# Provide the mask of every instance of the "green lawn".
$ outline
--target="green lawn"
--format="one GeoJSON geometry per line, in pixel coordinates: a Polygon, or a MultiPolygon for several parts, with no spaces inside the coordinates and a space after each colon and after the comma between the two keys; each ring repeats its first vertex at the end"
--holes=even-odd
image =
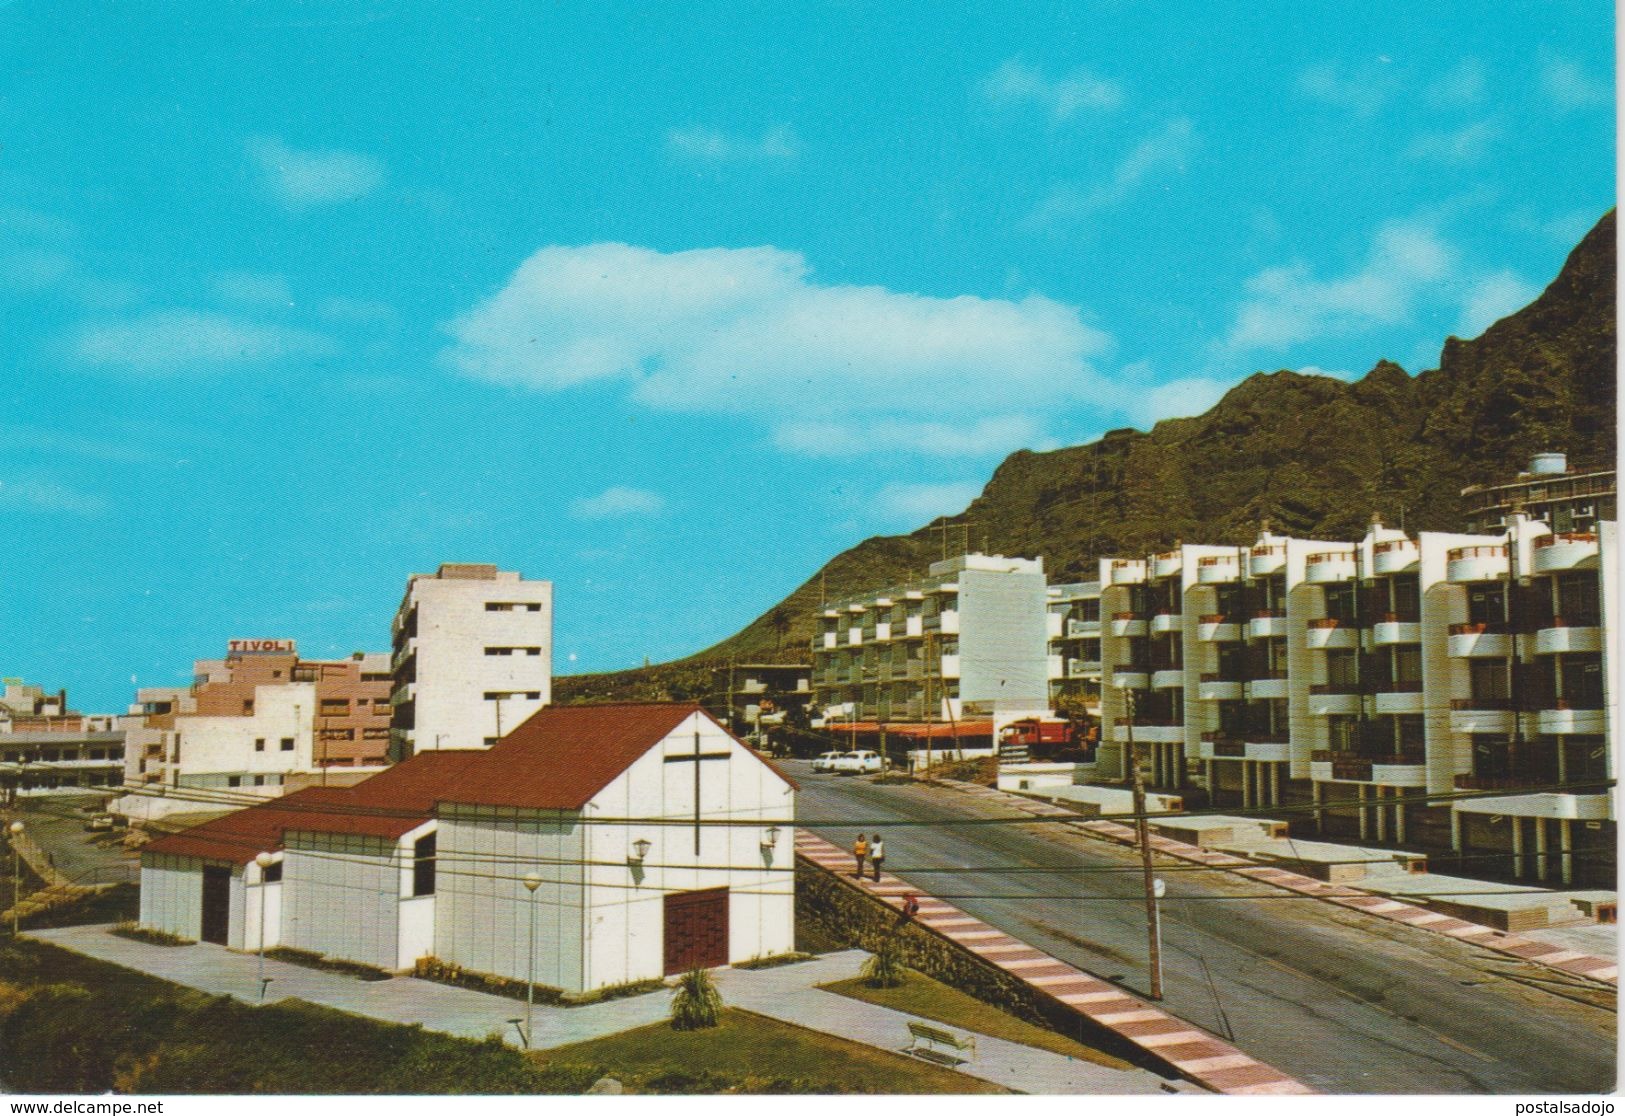
{"type": "Polygon", "coordinates": [[[925,975],[909,970],[904,972],[904,983],[897,988],[870,988],[861,976],[820,986],[826,990],[957,1028],[1040,1048],[1113,1068],[1129,1069],[1128,1063],[1041,1026],[1027,1022],[925,975]]]}
{"type": "Polygon", "coordinates": [[[737,1008],[726,1009],[718,1028],[680,1033],[661,1023],[533,1055],[545,1064],[568,1065],[588,1063],[623,1068],[640,1076],[646,1089],[667,1093],[719,1091],[711,1086],[715,1076],[738,1080],[741,1092],[939,1094],[1004,1093],[1001,1087],[914,1059],[781,1022],[737,1008]]]}

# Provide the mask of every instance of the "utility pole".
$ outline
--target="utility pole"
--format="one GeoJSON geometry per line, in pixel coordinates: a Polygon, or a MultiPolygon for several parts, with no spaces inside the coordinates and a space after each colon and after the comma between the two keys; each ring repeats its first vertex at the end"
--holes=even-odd
{"type": "Polygon", "coordinates": [[[1162,999],[1162,982],[1159,913],[1146,807],[1146,794],[1138,749],[1134,739],[1135,696],[1132,688],[1125,687],[1127,742],[1132,773],[1133,807],[1136,817],[1136,837],[1141,856],[1148,927],[1150,982],[1150,998],[1156,1000],[1162,999]]]}
{"type": "Polygon", "coordinates": [[[932,672],[931,664],[934,647],[934,638],[932,633],[926,632],[924,636],[924,661],[922,665],[924,674],[924,695],[923,712],[925,717],[926,759],[925,769],[928,775],[932,761],[932,725],[933,711],[932,672]]]}

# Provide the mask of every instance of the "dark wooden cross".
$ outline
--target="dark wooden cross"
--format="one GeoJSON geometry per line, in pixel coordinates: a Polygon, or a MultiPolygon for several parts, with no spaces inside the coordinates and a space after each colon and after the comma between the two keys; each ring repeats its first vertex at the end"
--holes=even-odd
{"type": "Polygon", "coordinates": [[[701,853],[701,762],[707,760],[726,760],[730,758],[730,752],[725,750],[718,752],[701,752],[701,732],[696,728],[694,735],[694,749],[692,754],[668,755],[664,757],[664,763],[693,763],[694,793],[694,811],[693,820],[694,850],[697,857],[701,853]]]}

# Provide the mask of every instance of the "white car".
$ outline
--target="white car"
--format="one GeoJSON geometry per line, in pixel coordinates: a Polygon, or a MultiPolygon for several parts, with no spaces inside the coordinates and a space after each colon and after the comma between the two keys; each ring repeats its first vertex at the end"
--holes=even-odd
{"type": "Polygon", "coordinates": [[[885,771],[886,761],[879,753],[872,751],[853,751],[839,755],[834,761],[833,771],[837,774],[862,774],[879,773],[885,771]]]}
{"type": "Polygon", "coordinates": [[[812,763],[812,771],[816,773],[828,773],[836,770],[836,762],[846,754],[838,751],[830,751],[817,756],[812,763]]]}

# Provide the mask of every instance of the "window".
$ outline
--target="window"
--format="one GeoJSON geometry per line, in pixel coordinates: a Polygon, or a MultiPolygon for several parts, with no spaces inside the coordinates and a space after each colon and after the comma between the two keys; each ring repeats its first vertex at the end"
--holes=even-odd
{"type": "Polygon", "coordinates": [[[293,751],[295,743],[294,738],[289,737],[281,738],[280,747],[282,751],[293,751]]]}
{"type": "Polygon", "coordinates": [[[283,862],[279,860],[262,869],[262,883],[278,883],[282,881],[283,875],[283,862]]]}
{"type": "Polygon", "coordinates": [[[254,703],[253,699],[244,699],[242,703],[242,713],[246,716],[252,715],[254,710],[254,703]]]}
{"type": "Polygon", "coordinates": [[[436,835],[432,833],[418,839],[414,844],[413,883],[412,896],[426,896],[435,894],[435,873],[436,835]]]}
{"type": "Polygon", "coordinates": [[[236,788],[241,786],[241,776],[237,775],[228,776],[228,787],[236,788]]]}
{"type": "Polygon", "coordinates": [[[263,786],[265,777],[262,775],[254,775],[254,786],[263,786]]]}
{"type": "Polygon", "coordinates": [[[1347,623],[1353,621],[1356,616],[1356,587],[1351,583],[1344,582],[1325,586],[1323,591],[1326,617],[1347,623]]]}
{"type": "Polygon", "coordinates": [[[526,610],[529,612],[539,612],[542,606],[538,603],[530,603],[526,605],[526,610]]]}
{"type": "Polygon", "coordinates": [[[486,602],[485,606],[485,610],[489,612],[500,612],[512,610],[512,605],[508,603],[496,602],[486,602]]]}
{"type": "Polygon", "coordinates": [[[320,704],[320,711],[323,716],[347,716],[350,711],[350,704],[348,699],[323,699],[320,704]]]}
{"type": "Polygon", "coordinates": [[[525,694],[525,697],[529,700],[540,700],[540,691],[530,691],[525,694]]]}
{"type": "Polygon", "coordinates": [[[541,652],[540,647],[528,647],[524,649],[527,656],[539,656],[541,652]]]}
{"type": "Polygon", "coordinates": [[[266,738],[256,738],[254,742],[254,750],[257,752],[261,752],[265,751],[266,738]]]}
{"type": "Polygon", "coordinates": [[[487,656],[512,656],[514,649],[510,647],[486,647],[483,653],[487,656]]]}

